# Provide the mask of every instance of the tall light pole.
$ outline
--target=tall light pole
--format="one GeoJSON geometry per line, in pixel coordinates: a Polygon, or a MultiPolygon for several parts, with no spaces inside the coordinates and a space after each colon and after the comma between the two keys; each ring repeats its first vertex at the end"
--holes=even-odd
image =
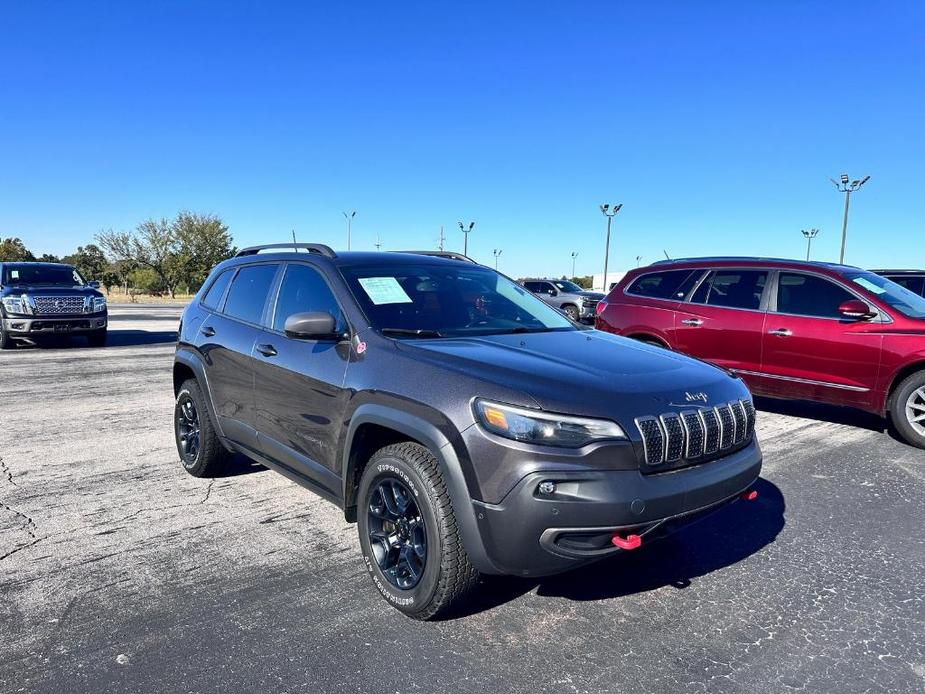
{"type": "Polygon", "coordinates": [[[440,235],[438,241],[438,248],[440,251],[444,251],[445,237],[443,224],[440,227],[440,235]]]}
{"type": "Polygon", "coordinates": [[[347,222],[348,239],[347,248],[348,252],[351,248],[352,219],[355,217],[356,211],[352,211],[349,215],[346,211],[343,214],[347,222]]]}
{"type": "Polygon", "coordinates": [[[813,228],[808,230],[801,230],[802,234],[807,240],[807,247],[806,260],[809,261],[810,259],[811,243],[813,238],[817,236],[820,230],[816,228],[813,228]]]}
{"type": "Polygon", "coordinates": [[[575,267],[576,259],[579,254],[580,253],[576,251],[571,253],[572,265],[572,273],[571,277],[573,278],[576,276],[575,273],[575,267]]]}
{"type": "Polygon", "coordinates": [[[468,235],[472,230],[474,226],[475,222],[472,220],[466,228],[461,220],[458,224],[460,231],[462,231],[464,235],[464,255],[468,255],[467,251],[468,235]]]}
{"type": "Polygon", "coordinates": [[[377,232],[377,241],[375,245],[377,252],[380,251],[381,247],[382,244],[380,235],[377,232]]]}
{"type": "Polygon", "coordinates": [[[639,267],[642,257],[641,255],[637,255],[636,258],[636,266],[639,267]]]}
{"type": "Polygon", "coordinates": [[[502,249],[495,249],[494,248],[493,253],[495,260],[495,269],[498,270],[498,266],[499,258],[503,251],[502,249]]]}
{"type": "Polygon", "coordinates": [[[622,203],[611,206],[608,204],[602,204],[600,208],[604,216],[607,217],[607,229],[605,251],[605,258],[603,284],[603,292],[608,293],[607,283],[608,273],[609,251],[612,218],[619,212],[622,207],[622,203]]]}
{"type": "Polygon", "coordinates": [[[846,242],[848,217],[850,198],[851,193],[856,191],[870,179],[869,174],[862,179],[850,181],[848,174],[842,174],[839,182],[834,179],[830,179],[835,186],[837,191],[845,193],[845,201],[843,223],[841,245],[839,260],[840,265],[844,263],[844,259],[846,242]]]}

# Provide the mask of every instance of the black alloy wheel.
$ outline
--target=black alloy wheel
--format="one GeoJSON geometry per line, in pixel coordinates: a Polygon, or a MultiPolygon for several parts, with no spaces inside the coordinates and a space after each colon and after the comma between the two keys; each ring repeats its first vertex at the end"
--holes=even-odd
{"type": "Polygon", "coordinates": [[[381,572],[392,585],[402,590],[408,590],[417,585],[423,575],[427,558],[427,535],[425,525],[412,492],[399,478],[390,476],[380,481],[372,492],[367,512],[368,516],[367,526],[370,546],[381,572]]]}
{"type": "Polygon", "coordinates": [[[200,449],[201,433],[201,427],[197,408],[191,397],[187,394],[182,394],[176,410],[179,451],[184,465],[189,467],[196,463],[200,449]]]}

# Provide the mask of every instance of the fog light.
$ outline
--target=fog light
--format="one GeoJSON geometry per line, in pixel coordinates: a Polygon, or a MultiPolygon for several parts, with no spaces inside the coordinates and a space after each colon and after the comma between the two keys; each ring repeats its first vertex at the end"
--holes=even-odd
{"type": "Polygon", "coordinates": [[[553,495],[556,491],[556,484],[551,481],[544,481],[539,484],[538,489],[539,493],[545,495],[553,495]]]}
{"type": "Polygon", "coordinates": [[[24,323],[11,323],[11,328],[15,330],[20,330],[24,329],[24,323]]]}

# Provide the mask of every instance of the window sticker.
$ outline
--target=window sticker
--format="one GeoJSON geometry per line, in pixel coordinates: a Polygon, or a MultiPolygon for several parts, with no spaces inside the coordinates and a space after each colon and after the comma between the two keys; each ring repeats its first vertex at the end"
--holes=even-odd
{"type": "Polygon", "coordinates": [[[376,305],[403,303],[412,303],[412,300],[394,277],[370,277],[368,278],[360,278],[358,281],[375,306],[376,305]]]}
{"type": "Polygon", "coordinates": [[[854,282],[869,291],[877,295],[880,295],[886,293],[886,289],[878,286],[869,280],[863,277],[854,278],[854,282]]]}
{"type": "Polygon", "coordinates": [[[19,270],[15,269],[11,269],[11,280],[15,280],[19,279],[19,270]]]}

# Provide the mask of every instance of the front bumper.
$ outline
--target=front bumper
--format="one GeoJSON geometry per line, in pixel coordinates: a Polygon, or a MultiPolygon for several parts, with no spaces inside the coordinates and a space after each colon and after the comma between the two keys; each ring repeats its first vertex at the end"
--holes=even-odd
{"type": "Polygon", "coordinates": [[[597,302],[591,303],[584,302],[579,305],[579,318],[583,321],[589,320],[593,322],[595,318],[597,302]]]}
{"type": "Polygon", "coordinates": [[[49,316],[7,317],[2,319],[3,331],[13,337],[36,337],[57,334],[83,333],[106,329],[108,321],[107,313],[76,316],[49,316]]]}
{"type": "Polygon", "coordinates": [[[528,474],[497,505],[473,500],[478,527],[487,555],[500,571],[514,575],[539,576],[558,573],[624,551],[612,545],[609,538],[616,532],[653,537],[736,498],[756,481],[760,473],[762,456],[756,440],[749,446],[717,460],[660,474],[643,475],[637,470],[542,471],[528,474]],[[556,493],[542,495],[537,489],[543,480],[556,483],[556,493]]]}

